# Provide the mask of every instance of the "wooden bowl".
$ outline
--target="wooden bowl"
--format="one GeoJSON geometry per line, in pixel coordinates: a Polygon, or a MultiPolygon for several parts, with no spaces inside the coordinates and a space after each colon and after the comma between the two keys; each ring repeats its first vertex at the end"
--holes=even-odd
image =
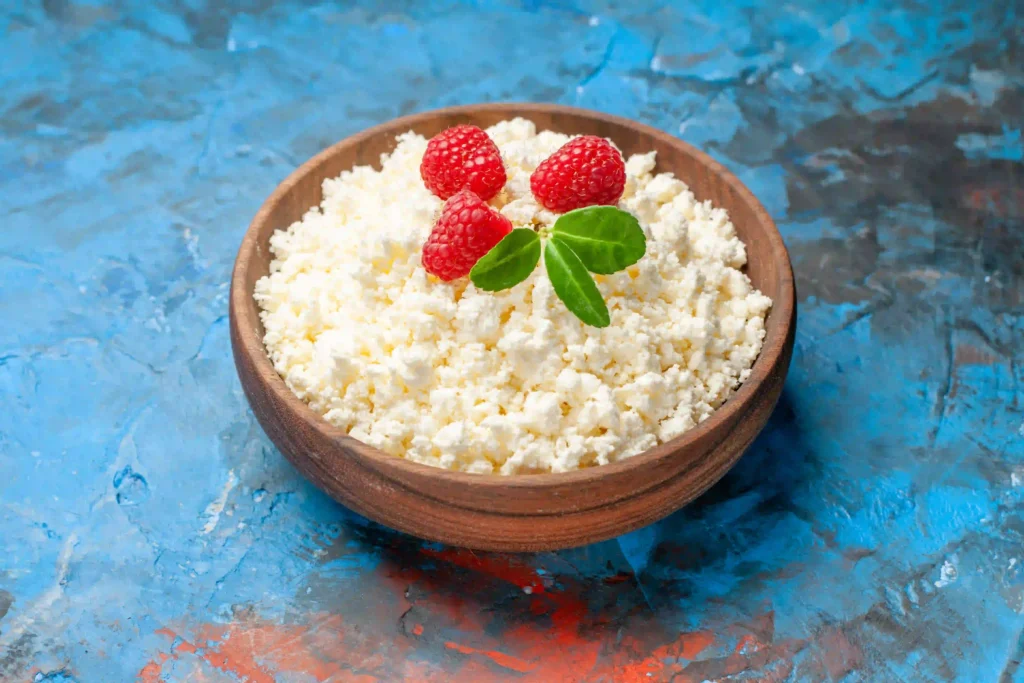
{"type": "Polygon", "coordinates": [[[661,131],[621,118],[563,106],[532,104],[488,104],[449,108],[400,118],[349,137],[310,159],[287,178],[262,205],[242,241],[233,272],[230,303],[231,342],[239,377],[256,417],[275,444],[301,472],[332,497],[366,517],[422,538],[483,550],[524,551],[559,549],[607,539],[656,521],[695,499],[731,468],[765,424],[780,395],[790,361],[795,331],[795,290],[788,253],[770,215],[736,177],[704,153],[661,131]],[[757,288],[773,299],[763,347],[746,383],[707,420],[674,440],[623,461],[570,473],[502,476],[452,472],[393,457],[352,438],[328,423],[295,396],[273,368],[262,342],[264,331],[253,295],[255,282],[269,271],[268,241],[275,230],[286,228],[322,199],[321,182],[359,164],[379,165],[380,154],[394,149],[396,134],[412,130],[429,137],[450,126],[466,122],[483,127],[518,116],[532,120],[538,128],[573,134],[591,134],[610,138],[627,154],[657,150],[657,171],[670,171],[688,184],[699,200],[710,199],[715,206],[726,209],[748,251],[747,273],[757,288]]]}

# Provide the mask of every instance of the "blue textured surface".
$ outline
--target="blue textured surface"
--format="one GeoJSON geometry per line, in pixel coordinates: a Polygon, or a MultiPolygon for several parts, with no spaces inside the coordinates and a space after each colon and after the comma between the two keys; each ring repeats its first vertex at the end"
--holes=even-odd
{"type": "Polygon", "coordinates": [[[542,2],[346,3],[344,8],[261,1],[0,2],[0,646],[0,681],[228,681],[561,680],[1024,681],[1024,146],[1024,24],[1018,2],[661,2],[542,2]],[[566,102],[643,120],[703,147],[740,175],[775,215],[792,253],[801,298],[799,331],[790,379],[770,426],[732,473],[696,504],[650,528],[578,551],[518,557],[469,553],[422,543],[361,520],[313,489],[276,452],[247,410],[229,354],[225,295],[237,243],[262,200],[297,163],[343,136],[400,114],[444,105],[505,99],[566,102]]]}

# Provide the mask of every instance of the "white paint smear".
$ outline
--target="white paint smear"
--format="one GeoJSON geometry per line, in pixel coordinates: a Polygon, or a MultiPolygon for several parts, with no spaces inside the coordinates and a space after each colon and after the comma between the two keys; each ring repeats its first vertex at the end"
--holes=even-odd
{"type": "Polygon", "coordinates": [[[934,584],[937,588],[942,588],[956,581],[958,577],[958,572],[956,566],[948,560],[945,560],[940,570],[940,579],[934,582],[934,584]]]}
{"type": "Polygon", "coordinates": [[[52,623],[63,610],[55,610],[54,606],[63,597],[73,551],[78,542],[78,537],[76,533],[71,533],[67,538],[56,561],[56,575],[53,584],[46,590],[6,627],[0,637],[0,652],[6,652],[27,629],[38,623],[43,624],[52,623]]]}
{"type": "Polygon", "coordinates": [[[229,495],[232,489],[237,485],[238,481],[236,474],[233,470],[229,470],[228,475],[228,479],[218,497],[208,505],[204,512],[207,520],[201,532],[201,535],[207,535],[215,529],[226,504],[229,495]]]}

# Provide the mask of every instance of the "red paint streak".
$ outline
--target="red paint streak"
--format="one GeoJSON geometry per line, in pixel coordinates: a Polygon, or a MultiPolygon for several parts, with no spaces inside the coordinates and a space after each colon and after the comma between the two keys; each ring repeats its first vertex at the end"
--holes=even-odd
{"type": "Polygon", "coordinates": [[[990,186],[974,187],[967,188],[965,202],[970,209],[992,213],[1001,217],[1016,217],[1024,214],[1024,189],[1016,187],[990,186]]]}
{"type": "Polygon", "coordinates": [[[531,671],[535,666],[516,657],[497,651],[489,650],[481,650],[450,641],[445,643],[445,647],[463,654],[469,655],[478,654],[486,656],[501,667],[521,673],[526,673],[531,671]]]}
{"type": "Polygon", "coordinates": [[[247,661],[236,661],[224,654],[217,652],[212,652],[204,656],[204,659],[214,667],[222,671],[233,673],[247,681],[254,683],[274,683],[274,678],[269,674],[251,662],[247,661]]]}
{"type": "MultiPolygon", "coordinates": [[[[161,662],[151,661],[139,674],[139,679],[147,683],[158,681],[164,661],[177,659],[184,655],[198,655],[214,668],[233,675],[250,683],[274,683],[276,672],[300,672],[311,676],[318,681],[323,681],[343,671],[345,667],[338,662],[326,661],[317,656],[321,641],[340,625],[340,618],[328,616],[309,626],[284,626],[246,621],[227,626],[209,625],[201,627],[194,642],[182,639],[172,630],[163,627],[156,632],[169,638],[176,643],[170,655],[160,653],[161,662]]],[[[374,681],[378,679],[349,677],[345,680],[359,680],[374,681]]]]}
{"type": "Polygon", "coordinates": [[[735,651],[738,654],[750,654],[757,651],[763,647],[756,637],[751,634],[746,634],[740,638],[736,646],[735,651]]]}
{"type": "Polygon", "coordinates": [[[545,589],[542,579],[535,569],[519,561],[513,556],[490,554],[478,554],[470,550],[453,548],[447,548],[440,550],[425,548],[421,551],[428,556],[448,562],[457,566],[479,572],[502,580],[522,588],[530,588],[532,593],[543,593],[545,589]]]}
{"type": "Polygon", "coordinates": [[[675,640],[665,645],[654,649],[644,661],[649,663],[654,662],[660,662],[670,659],[688,662],[694,660],[705,650],[715,642],[715,636],[712,632],[700,631],[682,634],[675,640]]]}
{"type": "Polygon", "coordinates": [[[538,596],[534,596],[530,601],[529,606],[529,610],[533,615],[538,616],[548,614],[551,610],[550,604],[544,597],[538,596]]]}
{"type": "MultiPolygon", "coordinates": [[[[162,666],[162,662],[158,664],[156,661],[150,661],[139,673],[137,679],[141,683],[160,683],[160,678],[162,666]]],[[[165,660],[168,656],[160,653],[160,654],[165,660]]]]}
{"type": "MultiPolygon", "coordinates": [[[[476,553],[453,549],[436,550],[424,549],[425,554],[453,565],[476,572],[478,576],[502,581],[520,588],[531,587],[531,596],[521,598],[528,613],[535,618],[503,631],[499,638],[487,635],[492,623],[464,591],[471,586],[487,586],[473,580],[459,580],[460,590],[452,592],[451,581],[436,572],[422,572],[404,567],[402,577],[440,590],[429,606],[436,615],[438,609],[445,611],[454,603],[466,607],[451,621],[457,630],[470,634],[474,653],[495,652],[495,645],[512,654],[526,669],[521,680],[539,682],[602,679],[627,682],[648,683],[666,667],[662,660],[666,658],[693,659],[713,641],[712,634],[699,633],[674,636],[664,632],[660,625],[644,617],[630,626],[645,635],[645,641],[626,653],[620,651],[619,626],[610,627],[607,615],[590,613],[588,598],[591,590],[601,590],[602,583],[594,587],[570,585],[562,590],[545,589],[541,576],[514,556],[476,553]]],[[[493,681],[493,673],[471,672],[464,666],[456,672],[449,672],[447,681],[493,681]]],[[[626,591],[633,574],[621,573],[603,581],[604,586],[621,586],[626,591]]],[[[682,671],[682,663],[674,663],[672,672],[682,671]]],[[[425,609],[422,599],[417,605],[425,609]]],[[[470,645],[455,644],[463,649],[470,645]]]]}
{"type": "Polygon", "coordinates": [[[611,662],[597,669],[602,673],[613,674],[615,681],[623,683],[646,683],[653,681],[674,680],[684,682],[690,680],[680,676],[686,665],[714,642],[713,634],[706,632],[693,632],[682,634],[662,645],[654,647],[643,637],[623,637],[619,643],[615,644],[611,662]]]}
{"type": "MultiPolygon", "coordinates": [[[[514,657],[515,666],[505,667],[522,674],[521,680],[539,682],[584,680],[596,670],[601,652],[615,646],[607,641],[615,632],[596,625],[588,613],[588,604],[582,590],[553,591],[544,585],[542,576],[516,557],[451,549],[438,550],[422,549],[424,554],[453,566],[473,571],[470,577],[452,574],[443,567],[435,571],[425,571],[402,562],[390,576],[395,580],[394,589],[403,593],[409,582],[416,582],[427,597],[417,600],[418,608],[427,611],[446,628],[466,634],[472,647],[477,654],[484,653],[494,663],[492,656],[514,657]],[[516,604],[535,617],[515,627],[505,627],[499,637],[488,635],[493,629],[494,620],[503,621],[501,615],[482,610],[474,594],[488,590],[494,579],[530,592],[515,599],[516,604]]],[[[469,681],[475,683],[496,680],[493,669],[481,668],[479,657],[463,659],[458,671],[448,670],[437,678],[446,682],[469,681]]],[[[416,680],[435,680],[426,677],[416,680]]]]}
{"type": "MultiPolygon", "coordinates": [[[[182,640],[178,641],[175,645],[174,641],[178,638],[176,633],[166,628],[162,628],[155,631],[156,634],[166,636],[172,640],[172,652],[177,653],[183,652],[191,654],[196,652],[196,646],[186,641],[182,640]]],[[[167,655],[160,654],[166,659],[167,655]]]]}
{"type": "Polygon", "coordinates": [[[690,660],[696,659],[698,655],[715,642],[715,636],[712,632],[703,631],[684,634],[670,645],[663,648],[659,648],[671,653],[679,657],[690,660]]]}
{"type": "MultiPolygon", "coordinates": [[[[682,673],[684,667],[712,643],[712,634],[700,632],[677,636],[660,631],[646,616],[626,627],[637,636],[618,637],[622,623],[611,628],[596,623],[588,614],[585,603],[574,595],[550,592],[533,598],[544,600],[549,611],[532,621],[506,630],[499,635],[488,635],[489,618],[483,611],[467,611],[466,621],[458,628],[466,633],[470,643],[450,641],[439,643],[393,637],[390,619],[373,626],[348,627],[337,614],[311,613],[303,624],[276,624],[249,613],[229,625],[203,625],[189,630],[193,637],[185,639],[175,630],[163,628],[157,632],[171,643],[169,651],[158,653],[137,675],[142,683],[159,683],[165,662],[193,659],[249,683],[271,683],[284,673],[300,673],[314,681],[341,680],[370,683],[397,680],[413,680],[425,683],[484,683],[504,680],[513,675],[527,683],[596,680],[646,683],[682,673]],[[438,657],[447,650],[464,656],[438,657]]],[[[418,609],[438,614],[429,598],[417,600],[418,609]]],[[[412,633],[419,636],[426,630],[422,624],[413,624],[412,633]]],[[[440,628],[455,628],[442,622],[440,628]]]]}
{"type": "Polygon", "coordinates": [[[995,356],[975,347],[961,344],[956,347],[954,354],[953,365],[958,367],[964,365],[993,365],[997,360],[995,356]]]}
{"type": "MultiPolygon", "coordinates": [[[[293,673],[312,681],[416,681],[420,683],[486,683],[514,678],[522,683],[605,681],[629,683],[669,680],[699,683],[713,670],[715,680],[744,671],[766,681],[782,680],[794,653],[807,645],[806,641],[776,643],[771,612],[751,622],[727,626],[717,634],[709,632],[678,633],[666,627],[639,603],[628,612],[597,607],[626,599],[637,589],[627,581],[580,581],[564,575],[557,584],[528,596],[510,587],[543,587],[540,576],[516,557],[479,556],[467,551],[433,552],[442,561],[429,570],[397,560],[375,576],[372,589],[347,597],[346,608],[369,617],[350,625],[337,614],[314,612],[299,616],[297,623],[282,624],[263,619],[255,612],[241,612],[235,622],[159,630],[168,644],[138,673],[142,683],[157,683],[172,661],[179,660],[178,671],[189,665],[212,668],[249,683],[266,683],[293,673]],[[395,632],[394,624],[414,605],[417,619],[409,624],[411,639],[395,632]],[[489,610],[496,591],[504,596],[501,610],[489,610]],[[426,631],[444,636],[424,638],[426,631]]],[[[841,670],[850,657],[842,656],[828,668],[818,660],[823,680],[829,670],[841,670]]]]}
{"type": "Polygon", "coordinates": [[[847,674],[859,667],[862,662],[862,652],[847,637],[843,631],[835,629],[826,632],[821,636],[818,643],[822,653],[821,660],[831,680],[839,680],[847,674]]]}
{"type": "MultiPolygon", "coordinates": [[[[201,648],[210,648],[210,650],[201,656],[213,667],[225,672],[233,673],[253,683],[274,683],[273,677],[248,661],[235,661],[225,654],[217,650],[215,646],[208,643],[198,646],[184,639],[178,640],[178,636],[171,629],[161,628],[156,633],[170,637],[173,641],[177,640],[178,644],[172,650],[171,658],[176,659],[182,654],[194,654],[201,648]]],[[[210,630],[211,627],[207,627],[203,630],[210,630]]]]}
{"type": "Polygon", "coordinates": [[[632,579],[634,575],[627,572],[620,572],[616,574],[603,579],[604,583],[608,585],[613,585],[626,582],[632,579]]]}
{"type": "Polygon", "coordinates": [[[523,659],[534,664],[538,674],[538,681],[562,680],[567,681],[580,680],[584,673],[594,671],[601,653],[605,646],[602,630],[594,634],[586,634],[585,621],[588,612],[586,603],[577,596],[560,592],[556,593],[548,592],[542,599],[548,603],[550,627],[546,627],[541,624],[528,623],[506,631],[502,640],[512,644],[523,659]]]}

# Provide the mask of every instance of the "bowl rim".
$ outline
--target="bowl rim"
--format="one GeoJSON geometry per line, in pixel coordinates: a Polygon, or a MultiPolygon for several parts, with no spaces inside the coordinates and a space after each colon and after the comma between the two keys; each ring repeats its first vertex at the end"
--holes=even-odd
{"type": "Polygon", "coordinates": [[[355,133],[320,151],[289,174],[262,203],[242,238],[232,271],[229,302],[231,318],[242,352],[248,356],[258,374],[268,379],[268,388],[300,420],[357,457],[365,459],[380,472],[392,468],[412,477],[426,477],[452,485],[467,485],[507,494],[510,489],[544,490],[563,487],[568,484],[586,484],[616,474],[624,475],[653,465],[676,454],[732,418],[751,399],[783,356],[795,313],[795,285],[788,251],[770,214],[748,188],[722,164],[694,146],[670,134],[631,119],[566,105],[519,102],[497,102],[465,105],[429,110],[395,118],[355,133]],[[750,206],[767,233],[771,256],[779,266],[779,291],[774,294],[766,326],[766,334],[747,380],[708,418],[678,436],[634,456],[606,464],[566,472],[504,475],[468,473],[428,465],[390,455],[349,435],[331,424],[294,394],[274,368],[262,339],[255,333],[260,314],[252,293],[244,286],[252,262],[246,255],[260,248],[256,236],[276,205],[286,198],[293,188],[343,147],[353,146],[382,133],[397,135],[442,115],[470,115],[483,112],[504,113],[529,119],[533,115],[568,115],[594,119],[658,139],[663,145],[677,147],[696,159],[705,171],[715,175],[750,206]]]}

